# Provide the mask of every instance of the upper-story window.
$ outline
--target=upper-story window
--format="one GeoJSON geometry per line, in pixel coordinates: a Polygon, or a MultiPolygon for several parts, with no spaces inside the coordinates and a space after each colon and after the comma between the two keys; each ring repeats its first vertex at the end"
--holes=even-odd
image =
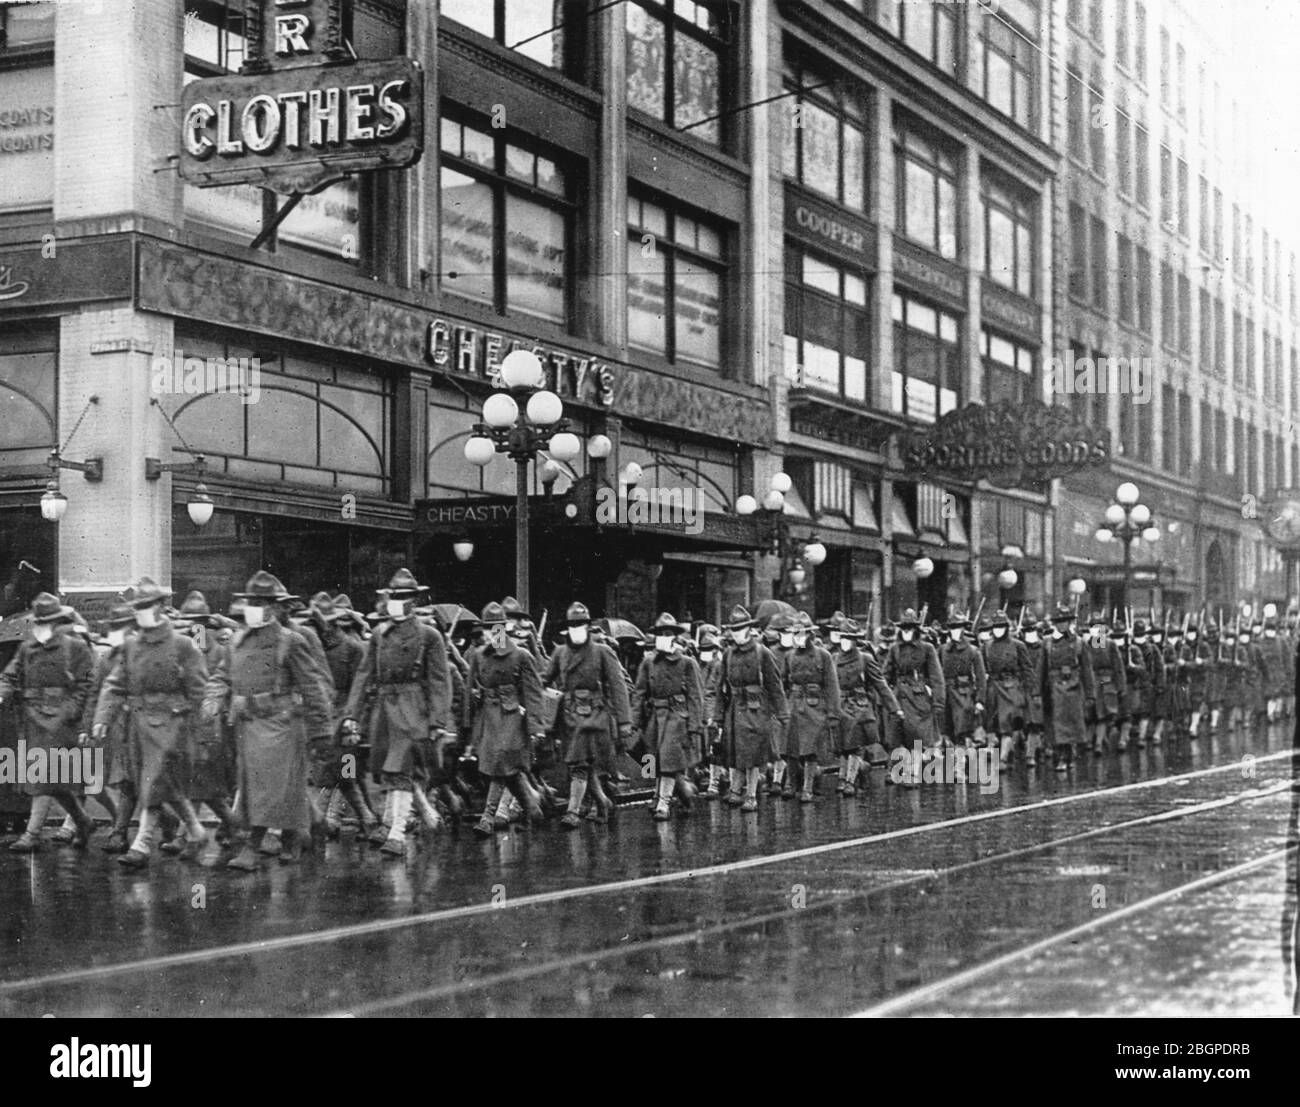
{"type": "Polygon", "coordinates": [[[992,280],[1027,296],[1033,295],[1034,284],[1036,205],[1033,195],[991,175],[986,175],[982,182],[982,202],[985,225],[985,273],[992,280]]]}
{"type": "Polygon", "coordinates": [[[891,398],[893,410],[928,424],[957,407],[960,393],[961,367],[959,335],[960,323],[957,317],[911,297],[895,294],[892,301],[892,316],[894,324],[894,368],[892,372],[891,398]]]}
{"type": "Polygon", "coordinates": [[[980,19],[981,35],[977,41],[976,70],[984,98],[997,110],[1010,117],[1023,128],[1030,129],[1034,126],[1036,108],[1035,79],[1037,68],[1037,46],[1027,38],[1024,32],[1005,21],[1001,16],[989,13],[980,19]]]}
{"type": "Polygon", "coordinates": [[[957,6],[945,3],[918,3],[913,0],[897,0],[897,25],[900,37],[908,47],[927,58],[947,74],[956,75],[958,62],[957,45],[958,34],[957,6]]]}
{"type": "Polygon", "coordinates": [[[720,146],[725,142],[724,120],[717,118],[724,110],[727,90],[734,86],[730,62],[733,12],[729,4],[707,0],[625,0],[628,104],[669,125],[720,146]]]}
{"type": "Polygon", "coordinates": [[[0,4],[0,48],[28,46],[51,42],[54,38],[55,2],[0,4]]]}
{"type": "Polygon", "coordinates": [[[1137,78],[1141,83],[1145,84],[1148,76],[1146,35],[1147,35],[1147,16],[1145,6],[1140,2],[1135,5],[1134,36],[1134,67],[1137,78]]]}
{"type": "Polygon", "coordinates": [[[957,258],[959,251],[957,204],[957,159],[939,143],[903,125],[897,125],[894,140],[896,168],[897,228],[904,236],[948,258],[957,258]]]}
{"type": "Polygon", "coordinates": [[[1027,398],[1032,380],[1035,351],[1022,343],[1008,339],[986,329],[981,329],[981,343],[985,374],[984,391],[984,403],[991,404],[1004,400],[1019,404],[1027,398]]]}
{"type": "Polygon", "coordinates": [[[719,369],[723,361],[727,241],[723,227],[706,219],[654,200],[628,195],[628,345],[654,352],[672,361],[719,369]]]}
{"type": "Polygon", "coordinates": [[[572,251],[574,174],[548,152],[516,135],[445,117],[441,120],[441,289],[491,306],[500,313],[525,313],[566,326],[570,317],[568,268],[572,251]]]}
{"type": "Polygon", "coordinates": [[[539,3],[535,0],[440,0],[440,13],[531,59],[575,77],[579,75],[584,45],[583,39],[589,25],[584,0],[560,0],[550,3],[539,3]]]}
{"type": "Polygon", "coordinates": [[[861,274],[800,250],[786,249],[785,339],[785,371],[794,384],[834,393],[858,401],[867,401],[866,370],[870,330],[866,280],[861,274]]]}
{"type": "Polygon", "coordinates": [[[855,210],[865,211],[867,206],[867,177],[865,104],[855,85],[847,80],[833,80],[793,64],[786,68],[785,89],[793,94],[784,110],[787,122],[783,161],[786,176],[855,210]]]}

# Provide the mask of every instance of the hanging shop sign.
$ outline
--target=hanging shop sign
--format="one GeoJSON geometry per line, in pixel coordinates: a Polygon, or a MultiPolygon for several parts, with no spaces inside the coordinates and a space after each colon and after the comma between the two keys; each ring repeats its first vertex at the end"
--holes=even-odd
{"type": "Polygon", "coordinates": [[[354,61],[341,37],[341,0],[267,0],[249,5],[249,59],[238,74],[196,80],[183,89],[179,170],[181,178],[202,188],[252,184],[283,194],[312,193],[355,172],[409,166],[421,157],[423,142],[423,72],[415,60],[354,61]]]}
{"type": "Polygon", "coordinates": [[[908,472],[961,481],[985,480],[998,487],[1030,487],[1084,469],[1107,464],[1111,458],[1110,430],[1094,428],[1078,420],[1067,407],[1030,400],[1019,404],[1004,400],[991,405],[969,404],[942,417],[930,428],[899,433],[898,442],[901,460],[908,472]]]}

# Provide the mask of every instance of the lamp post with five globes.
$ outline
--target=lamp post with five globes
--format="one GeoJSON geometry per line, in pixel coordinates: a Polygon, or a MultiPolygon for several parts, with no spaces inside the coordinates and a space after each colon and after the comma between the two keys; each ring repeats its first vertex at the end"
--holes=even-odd
{"type": "Polygon", "coordinates": [[[1120,541],[1123,546],[1123,574],[1121,586],[1120,611],[1127,611],[1132,567],[1132,548],[1142,541],[1153,542],[1160,538],[1160,530],[1153,522],[1150,509],[1139,501],[1139,489],[1131,482],[1124,482],[1117,487],[1115,501],[1106,510],[1104,524],[1096,530],[1095,538],[1100,542],[1120,541]]]}

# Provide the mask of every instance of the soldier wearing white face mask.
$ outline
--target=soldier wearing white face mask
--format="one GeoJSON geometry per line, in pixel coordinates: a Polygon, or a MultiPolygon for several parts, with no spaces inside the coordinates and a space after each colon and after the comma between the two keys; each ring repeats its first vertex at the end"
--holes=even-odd
{"type": "MultiPolygon", "coordinates": [[[[92,681],[94,659],[90,647],[79,636],[68,633],[65,626],[75,613],[49,593],[41,593],[32,601],[31,610],[34,621],[31,638],[24,641],[0,678],[0,700],[21,699],[22,734],[28,748],[61,749],[77,746],[82,714],[92,681]]],[[[39,847],[42,828],[51,800],[56,800],[75,821],[76,830],[72,845],[84,848],[94,830],[94,823],[83,810],[79,797],[82,787],[69,782],[25,784],[24,789],[34,798],[26,832],[8,848],[13,852],[31,852],[39,847]]]]}
{"type": "MultiPolygon", "coordinates": [[[[117,791],[116,813],[109,836],[101,848],[107,854],[122,854],[128,850],[127,831],[136,806],[135,774],[133,770],[124,711],[117,711],[109,721],[106,735],[100,740],[105,756],[105,786],[117,791]]],[[[121,655],[125,641],[135,626],[135,614],[129,604],[122,603],[114,606],[105,622],[106,627],[105,642],[109,651],[99,659],[86,709],[90,717],[84,729],[94,734],[94,715],[103,683],[121,655]]]]}
{"type": "Polygon", "coordinates": [[[180,634],[163,613],[163,604],[172,594],[147,577],[135,584],[130,605],[134,611],[138,633],[125,643],[100,692],[93,730],[96,740],[106,739],[112,720],[125,706],[135,788],[140,814],[139,829],[130,849],[117,860],[126,867],[139,868],[148,864],[162,804],[170,802],[185,822],[187,841],[182,854],[188,859],[197,859],[208,839],[187,793],[191,731],[203,700],[208,671],[204,658],[188,635],[180,634]]]}
{"type": "Polygon", "coordinates": [[[695,791],[686,774],[699,762],[705,721],[703,681],[696,661],[680,650],[677,637],[684,629],[669,613],[660,614],[652,630],[655,650],[643,659],[638,669],[631,705],[634,726],[639,728],[646,753],[654,759],[657,789],[653,817],[660,822],[669,818],[669,804],[676,793],[682,812],[688,811],[695,791]]]}
{"type": "Polygon", "coordinates": [[[701,671],[704,693],[705,733],[705,754],[708,764],[708,783],[705,795],[710,799],[716,799],[720,793],[720,784],[727,776],[721,743],[720,717],[718,699],[721,676],[722,650],[719,640],[720,628],[706,623],[699,628],[698,661],[701,671]]]}
{"type": "Polygon", "coordinates": [[[897,640],[890,646],[884,667],[885,678],[894,689],[903,714],[893,737],[897,744],[890,757],[902,761],[901,783],[913,787],[920,782],[922,765],[915,755],[914,743],[920,742],[924,750],[933,750],[940,745],[939,720],[947,700],[945,676],[934,646],[920,639],[920,621],[915,611],[909,607],[899,618],[897,640]]]}
{"type": "Polygon", "coordinates": [[[773,654],[754,637],[754,619],[743,606],[736,605],[725,628],[732,634],[732,644],[724,653],[719,698],[726,762],[730,772],[730,787],[726,801],[747,811],[757,811],[757,789],[763,767],[774,755],[773,727],[787,725],[790,715],[779,668],[773,654]]]}
{"type": "Polygon", "coordinates": [[[840,759],[840,782],[837,790],[846,798],[856,795],[856,783],[864,764],[862,755],[865,748],[882,740],[873,698],[880,703],[881,709],[900,716],[901,709],[873,655],[860,649],[859,642],[865,638],[854,620],[845,619],[829,629],[840,692],[842,710],[837,748],[840,759]]]}
{"type": "Polygon", "coordinates": [[[613,763],[615,738],[626,744],[633,730],[627,678],[613,649],[590,638],[591,615],[584,604],[574,601],[566,611],[568,642],[557,647],[550,657],[543,679],[545,684],[558,688],[563,694],[560,715],[565,760],[570,771],[570,796],[567,810],[560,825],[569,830],[580,826],[582,805],[592,775],[613,763]]]}
{"type": "MultiPolygon", "coordinates": [[[[429,743],[445,744],[455,736],[451,728],[452,680],[443,636],[437,629],[414,617],[415,600],[423,589],[405,567],[395,573],[387,588],[379,593],[386,621],[376,626],[344,709],[344,727],[350,741],[358,740],[358,722],[369,691],[375,695],[366,730],[372,744],[371,771],[388,789],[383,822],[388,828],[380,849],[385,857],[399,858],[405,855],[406,827],[414,802],[414,785],[426,775],[427,757],[440,757],[443,751],[426,749],[429,743]]],[[[372,844],[382,831],[371,837],[372,844]]]]}
{"type": "MultiPolygon", "coordinates": [[[[787,764],[787,740],[786,727],[776,727],[773,734],[773,742],[775,757],[772,769],[772,782],[768,794],[788,799],[795,798],[798,769],[787,764]]],[[[789,614],[779,613],[770,618],[764,633],[764,644],[776,659],[778,670],[783,672],[787,660],[795,645],[795,621],[789,614]]]]}
{"type": "Polygon", "coordinates": [[[840,691],[836,666],[830,654],[817,643],[812,633],[811,620],[802,612],[794,630],[794,649],[787,654],[782,671],[791,716],[786,727],[786,751],[788,760],[799,763],[801,786],[798,797],[801,803],[812,803],[821,762],[829,758],[838,741],[841,708],[840,691]]]}

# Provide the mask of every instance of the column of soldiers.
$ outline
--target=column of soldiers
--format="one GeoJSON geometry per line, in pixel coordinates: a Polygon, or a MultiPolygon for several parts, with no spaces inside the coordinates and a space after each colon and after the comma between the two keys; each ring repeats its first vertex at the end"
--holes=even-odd
{"type": "MultiPolygon", "coordinates": [[[[817,624],[804,612],[778,613],[761,622],[739,605],[721,627],[662,614],[639,640],[610,634],[580,601],[566,609],[559,641],[549,652],[541,626],[510,597],[445,624],[411,572],[401,569],[364,617],[345,595],[293,596],[270,572],[255,573],[223,617],[196,591],[173,609],[171,592],[145,577],[125,592],[97,638],[71,608],[44,592],[31,605],[32,632],[0,677],[0,698],[19,701],[27,747],[102,749],[107,790],[95,797],[111,822],[101,848],[129,868],[146,868],[156,851],[252,873],[270,856],[288,865],[341,833],[347,816],[382,857],[403,858],[420,836],[482,806],[472,830],[485,839],[510,826],[606,824],[615,813],[614,795],[636,775],[652,785],[651,816],[659,822],[689,812],[698,793],[754,813],[762,797],[814,803],[821,775],[834,769],[838,796],[855,797],[871,764],[894,763],[896,783],[917,786],[929,760],[986,745],[1001,764],[1069,772],[1078,757],[1263,725],[1293,715],[1297,630],[1271,615],[1256,625],[1196,619],[1113,622],[1094,612],[1079,632],[1076,611],[1060,605],[1043,621],[950,613],[940,626],[909,609],[877,632],[840,612],[817,624]],[[198,814],[205,807],[218,825],[211,836],[198,814]]],[[[84,848],[96,828],[76,783],[31,784],[31,816],[11,852],[39,849],[52,802],[67,814],[52,839],[84,848]]]]}

